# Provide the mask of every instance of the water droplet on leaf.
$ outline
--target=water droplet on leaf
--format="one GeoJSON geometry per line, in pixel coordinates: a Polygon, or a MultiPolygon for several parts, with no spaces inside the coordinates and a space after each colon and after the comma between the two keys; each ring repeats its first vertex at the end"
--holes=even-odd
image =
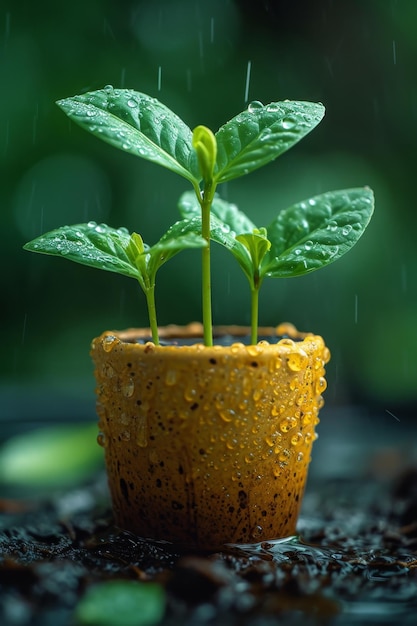
{"type": "Polygon", "coordinates": [[[248,106],[248,112],[250,113],[254,113],[264,108],[262,102],[255,100],[257,101],[252,101],[248,106]]]}

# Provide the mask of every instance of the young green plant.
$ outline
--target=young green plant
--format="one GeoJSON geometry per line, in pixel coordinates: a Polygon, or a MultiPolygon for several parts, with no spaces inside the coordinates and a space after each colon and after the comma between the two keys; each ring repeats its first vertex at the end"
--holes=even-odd
{"type": "Polygon", "coordinates": [[[156,270],[175,253],[187,247],[202,247],[202,311],[205,345],[212,345],[211,277],[210,272],[210,241],[215,240],[229,248],[237,259],[249,280],[252,294],[252,341],[256,337],[259,289],[265,276],[295,275],[316,269],[339,257],[356,242],[369,220],[372,201],[370,190],[356,190],[355,201],[362,196],[368,211],[355,209],[352,223],[344,221],[349,211],[342,211],[343,217],[339,216],[337,194],[350,206],[351,192],[335,192],[328,204],[319,202],[318,213],[314,216],[314,205],[305,216],[300,204],[279,218],[267,229],[258,229],[240,212],[226,211],[228,217],[217,210],[216,189],[219,184],[238,178],[270,162],[290,148],[318,125],[325,112],[321,103],[291,101],[273,102],[267,105],[252,101],[247,109],[227,122],[214,134],[206,126],[199,126],[193,131],[174,113],[158,100],[140,92],[108,86],[103,89],[58,101],[59,105],[68,116],[89,132],[122,150],[158,164],[187,179],[193,188],[194,210],[180,225],[173,225],[168,238],[147,249],[138,234],[130,235],[122,229],[116,231],[105,226],[93,227],[82,225],[63,227],[26,244],[25,248],[32,251],[62,255],[75,261],[137,278],[146,295],[153,340],[158,341],[154,294],[156,270]],[[354,233],[344,241],[339,240],[344,227],[354,233]],[[321,210],[328,212],[318,228],[316,218],[322,217],[321,210]],[[330,237],[333,221],[338,237],[330,237]],[[292,223],[297,216],[302,220],[299,225],[292,223]],[[293,274],[285,274],[291,264],[293,274]],[[316,230],[320,240],[313,240],[316,230]],[[307,250],[310,238],[313,246],[307,250]]]}
{"type": "MultiPolygon", "coordinates": [[[[324,267],[337,260],[353,247],[363,233],[372,216],[374,205],[373,192],[368,188],[357,188],[329,192],[313,197],[282,210],[267,227],[258,227],[242,212],[234,205],[215,196],[211,208],[211,236],[214,241],[230,250],[235,257],[249,282],[251,293],[251,343],[257,343],[259,291],[265,277],[283,278],[296,277],[324,267]]],[[[193,193],[185,192],[179,200],[179,209],[185,221],[194,222],[192,228],[196,229],[200,221],[199,206],[193,193]]]]}

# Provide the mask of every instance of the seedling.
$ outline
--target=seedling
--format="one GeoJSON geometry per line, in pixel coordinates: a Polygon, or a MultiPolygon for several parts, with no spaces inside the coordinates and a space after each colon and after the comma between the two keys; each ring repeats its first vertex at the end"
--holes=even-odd
{"type": "Polygon", "coordinates": [[[182,249],[202,247],[202,311],[205,345],[213,345],[212,328],[210,262],[211,240],[228,248],[238,262],[249,282],[251,294],[251,343],[257,342],[259,291],[265,277],[289,277],[302,275],[325,266],[341,257],[356,243],[364,231],[372,215],[374,205],[373,194],[369,187],[328,192],[296,204],[284,210],[266,227],[258,227],[234,205],[220,199],[216,192],[218,185],[247,174],[277,158],[315,128],[324,116],[324,106],[319,103],[292,101],[275,102],[265,105],[257,101],[225,124],[214,134],[206,126],[198,126],[193,131],[172,111],[156,99],[134,90],[107,88],[58,101],[59,105],[68,116],[89,132],[120,149],[163,166],[188,180],[194,190],[181,196],[179,207],[183,219],[172,226],[155,246],[146,246],[139,234],[93,222],[62,227],[38,237],[24,246],[27,250],[65,257],[79,263],[137,278],[146,297],[153,342],[159,343],[155,299],[155,280],[157,269],[182,249]]]}

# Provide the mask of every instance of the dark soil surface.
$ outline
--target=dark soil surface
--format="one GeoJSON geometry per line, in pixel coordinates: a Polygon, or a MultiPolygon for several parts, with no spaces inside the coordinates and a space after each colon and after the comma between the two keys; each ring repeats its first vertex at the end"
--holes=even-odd
{"type": "MultiPolygon", "coordinates": [[[[216,553],[198,553],[185,547],[146,540],[113,526],[105,475],[95,477],[90,483],[44,497],[34,493],[29,496],[5,490],[0,498],[0,626],[74,626],[74,609],[86,591],[96,582],[118,579],[157,581],[165,588],[167,601],[162,625],[171,626],[252,626],[299,625],[308,626],[393,625],[409,626],[417,624],[417,433],[414,410],[409,414],[383,409],[371,412],[353,407],[346,409],[324,408],[296,538],[246,546],[229,546],[216,553]]],[[[14,420],[12,424],[22,432],[23,426],[14,420]]]]}
{"type": "Polygon", "coordinates": [[[304,624],[346,625],[355,624],[417,624],[417,467],[410,466],[389,479],[370,476],[352,479],[314,480],[306,495],[297,538],[247,546],[229,546],[219,553],[204,554],[162,542],[154,542],[137,537],[113,526],[104,477],[100,476],[91,484],[40,502],[10,499],[1,501],[0,530],[0,623],[4,626],[61,626],[73,624],[74,607],[88,586],[97,581],[119,578],[161,582],[167,593],[167,604],[163,624],[198,626],[213,624],[258,626],[304,624]]]}

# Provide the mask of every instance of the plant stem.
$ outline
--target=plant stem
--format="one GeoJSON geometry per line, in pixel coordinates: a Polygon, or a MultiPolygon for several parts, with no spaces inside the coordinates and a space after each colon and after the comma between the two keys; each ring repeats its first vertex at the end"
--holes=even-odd
{"type": "Polygon", "coordinates": [[[202,236],[207,242],[207,246],[202,248],[202,310],[204,337],[204,344],[207,346],[213,346],[212,315],[211,290],[211,269],[210,224],[210,210],[214,195],[216,185],[207,181],[202,195],[199,199],[202,211],[202,236]]]}
{"type": "Polygon", "coordinates": [[[251,344],[256,346],[258,339],[258,319],[259,297],[259,289],[260,285],[256,285],[251,290],[251,344]]]}
{"type": "Polygon", "coordinates": [[[148,310],[149,320],[152,336],[152,340],[155,345],[159,345],[159,340],[157,319],[156,315],[155,294],[155,285],[153,282],[152,286],[146,288],[145,292],[147,303],[148,310]]]}

